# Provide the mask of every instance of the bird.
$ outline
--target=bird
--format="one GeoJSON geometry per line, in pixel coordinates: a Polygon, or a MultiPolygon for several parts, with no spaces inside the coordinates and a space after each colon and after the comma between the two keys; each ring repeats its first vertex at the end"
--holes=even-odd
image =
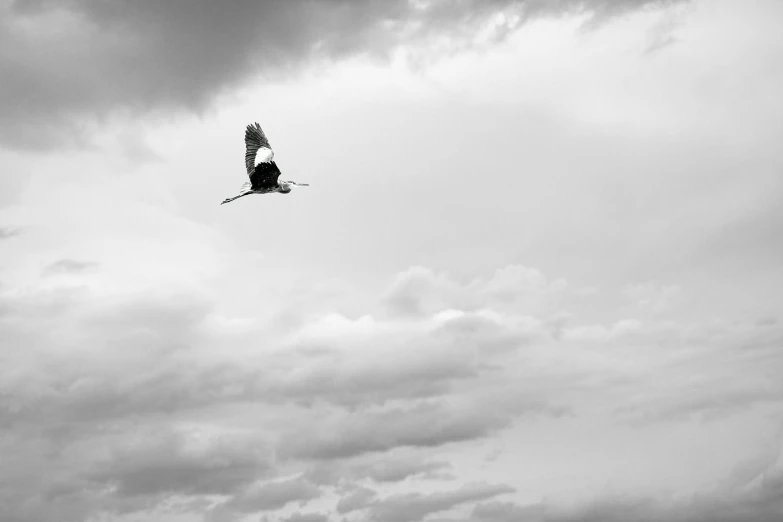
{"type": "Polygon", "coordinates": [[[261,194],[274,193],[289,194],[294,186],[309,186],[309,184],[290,181],[283,181],[278,179],[281,173],[274,160],[274,153],[265,134],[258,123],[258,121],[246,126],[245,135],[245,164],[249,181],[244,183],[238,195],[227,198],[221,202],[221,206],[249,194],[261,194]]]}

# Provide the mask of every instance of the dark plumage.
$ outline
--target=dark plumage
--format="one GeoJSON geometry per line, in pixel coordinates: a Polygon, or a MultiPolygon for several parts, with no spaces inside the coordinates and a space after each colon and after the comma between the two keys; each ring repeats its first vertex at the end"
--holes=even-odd
{"type": "Polygon", "coordinates": [[[246,151],[245,156],[245,165],[250,181],[245,183],[237,196],[226,199],[220,204],[224,204],[249,194],[263,194],[274,192],[286,194],[291,192],[293,186],[308,186],[308,184],[302,184],[291,181],[279,181],[281,172],[274,161],[274,154],[268,141],[260,126],[257,122],[246,127],[245,136],[246,151]]]}
{"type": "Polygon", "coordinates": [[[274,189],[278,187],[278,179],[281,173],[274,161],[268,162],[259,162],[250,175],[251,188],[254,190],[263,190],[274,189]]]}

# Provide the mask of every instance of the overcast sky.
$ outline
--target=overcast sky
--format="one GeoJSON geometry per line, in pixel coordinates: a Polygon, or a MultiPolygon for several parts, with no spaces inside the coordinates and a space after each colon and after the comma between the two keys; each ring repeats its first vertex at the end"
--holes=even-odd
{"type": "Polygon", "coordinates": [[[272,0],[260,1],[0,0],[0,521],[11,522],[773,522],[783,520],[783,32],[780,0],[272,0]],[[266,131],[284,178],[311,184],[288,194],[254,195],[220,206],[244,184],[244,126],[257,120],[266,131]]]}

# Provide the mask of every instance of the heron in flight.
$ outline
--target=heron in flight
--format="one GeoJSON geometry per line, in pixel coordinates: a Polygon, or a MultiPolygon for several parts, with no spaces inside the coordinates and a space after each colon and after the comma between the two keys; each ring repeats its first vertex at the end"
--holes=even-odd
{"type": "Polygon", "coordinates": [[[263,194],[275,192],[289,194],[294,186],[309,186],[308,184],[278,180],[281,173],[273,159],[274,154],[268,141],[260,126],[257,122],[246,127],[245,137],[246,150],[245,155],[245,163],[249,181],[244,183],[238,195],[223,200],[221,205],[250,194],[263,194]]]}

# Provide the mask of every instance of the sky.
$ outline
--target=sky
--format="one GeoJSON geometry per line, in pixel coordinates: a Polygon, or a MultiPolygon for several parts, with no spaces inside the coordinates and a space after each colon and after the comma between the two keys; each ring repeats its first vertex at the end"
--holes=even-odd
{"type": "Polygon", "coordinates": [[[783,151],[783,39],[780,0],[264,0],[258,1],[0,0],[0,461],[0,520],[12,522],[767,522],[783,520],[783,151]],[[243,128],[257,120],[268,137],[283,178],[311,184],[287,194],[252,195],[221,206],[245,181],[243,128]]]}

